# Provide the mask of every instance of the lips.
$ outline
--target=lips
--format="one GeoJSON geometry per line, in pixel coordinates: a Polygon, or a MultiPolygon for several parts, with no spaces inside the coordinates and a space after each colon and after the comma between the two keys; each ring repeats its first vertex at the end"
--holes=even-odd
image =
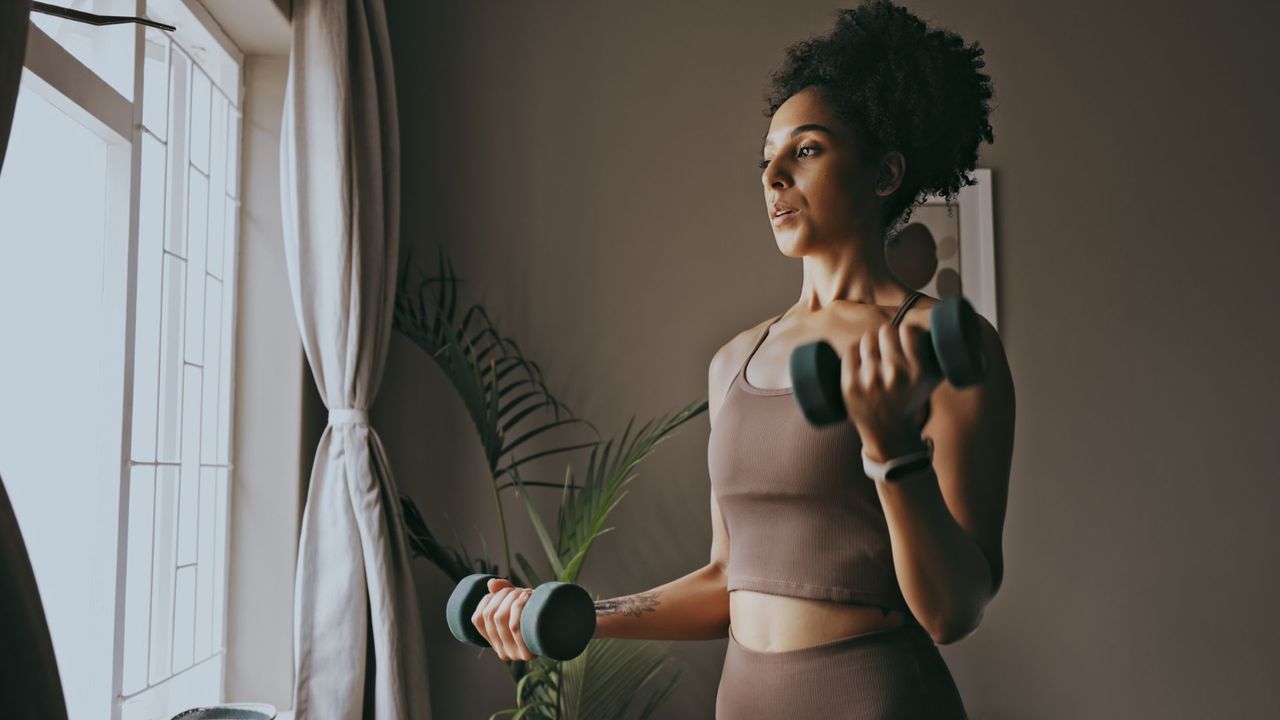
{"type": "Polygon", "coordinates": [[[798,209],[780,201],[773,203],[772,208],[771,217],[776,219],[778,217],[784,214],[798,211],[798,209]]]}
{"type": "Polygon", "coordinates": [[[796,208],[781,202],[777,202],[772,206],[771,223],[776,226],[789,222],[792,217],[800,211],[796,208]]]}

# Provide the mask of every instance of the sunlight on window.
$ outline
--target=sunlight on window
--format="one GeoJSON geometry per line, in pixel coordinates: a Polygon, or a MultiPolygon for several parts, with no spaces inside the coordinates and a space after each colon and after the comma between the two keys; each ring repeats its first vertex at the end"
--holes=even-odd
{"type": "MultiPolygon", "coordinates": [[[[136,28],[126,28],[127,44],[105,29],[33,14],[33,22],[86,67],[63,56],[58,74],[26,69],[0,182],[0,468],[28,548],[47,616],[71,720],[167,718],[188,707],[219,702],[223,696],[231,430],[240,114],[240,66],[180,0],[157,0],[148,11],[181,21],[180,33],[146,29],[135,52],[136,28]],[[68,88],[94,83],[92,72],[141,103],[131,138],[120,138],[104,124],[102,95],[71,98],[68,88]],[[130,277],[136,300],[132,337],[126,323],[130,277]],[[129,217],[136,208],[136,236],[130,237],[129,217]]],[[[79,0],[64,5],[95,12],[134,15],[138,2],[79,0]]]]}
{"type": "Polygon", "coordinates": [[[47,617],[71,718],[110,717],[116,562],[120,436],[107,436],[119,423],[120,407],[106,389],[116,383],[105,376],[107,368],[120,365],[123,347],[118,338],[104,337],[104,329],[117,327],[125,309],[108,301],[103,285],[110,253],[122,251],[109,246],[106,225],[107,147],[103,140],[24,86],[19,95],[8,151],[0,179],[0,215],[5,221],[0,253],[0,389],[0,470],[25,538],[47,617]]]}
{"type": "MultiPolygon", "coordinates": [[[[77,59],[101,77],[127,100],[133,100],[134,74],[133,50],[135,37],[133,26],[128,24],[95,26],[48,14],[32,12],[31,21],[77,59]]],[[[53,5],[108,16],[136,16],[137,5],[136,0],[60,0],[53,5]]]]}

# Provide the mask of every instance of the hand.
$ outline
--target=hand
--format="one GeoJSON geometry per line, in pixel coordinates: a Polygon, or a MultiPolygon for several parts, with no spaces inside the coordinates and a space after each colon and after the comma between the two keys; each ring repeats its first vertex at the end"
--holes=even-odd
{"type": "Polygon", "coordinates": [[[493,578],[488,580],[487,587],[489,591],[479,602],[471,619],[472,623],[503,661],[516,660],[531,660],[534,656],[525,644],[520,631],[521,612],[533,592],[532,588],[518,588],[505,579],[493,578]]]}
{"type": "Polygon", "coordinates": [[[864,334],[842,356],[841,387],[849,419],[859,431],[869,456],[880,462],[897,453],[896,448],[911,447],[920,442],[920,430],[915,425],[915,415],[942,379],[926,376],[919,360],[920,353],[928,339],[928,331],[904,321],[896,327],[890,321],[886,321],[864,334]]]}

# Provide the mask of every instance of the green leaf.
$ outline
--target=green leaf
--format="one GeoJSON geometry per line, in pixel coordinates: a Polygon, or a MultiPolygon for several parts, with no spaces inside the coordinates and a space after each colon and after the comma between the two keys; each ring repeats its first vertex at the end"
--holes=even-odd
{"type": "Polygon", "coordinates": [[[518,494],[525,504],[532,522],[549,560],[553,570],[557,577],[563,574],[563,567],[557,554],[554,542],[551,539],[537,511],[532,502],[528,497],[517,473],[512,476],[519,488],[518,494]]]}
{"type": "Polygon", "coordinates": [[[549,455],[563,452],[567,452],[597,445],[599,443],[593,442],[585,443],[562,447],[536,453],[516,462],[511,463],[498,469],[494,473],[495,477],[499,477],[510,472],[515,468],[527,462],[549,455]]]}
{"type": "Polygon", "coordinates": [[[516,551],[515,556],[525,575],[529,587],[535,587],[542,584],[539,574],[534,569],[522,553],[516,551]]]}

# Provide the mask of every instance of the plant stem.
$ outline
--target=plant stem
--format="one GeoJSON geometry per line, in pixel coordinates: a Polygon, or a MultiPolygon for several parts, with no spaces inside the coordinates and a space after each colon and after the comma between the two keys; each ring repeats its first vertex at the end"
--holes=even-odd
{"type": "Polygon", "coordinates": [[[491,474],[491,485],[501,528],[503,540],[507,571],[509,576],[512,566],[509,542],[502,502],[497,485],[497,478],[491,474]]]}

